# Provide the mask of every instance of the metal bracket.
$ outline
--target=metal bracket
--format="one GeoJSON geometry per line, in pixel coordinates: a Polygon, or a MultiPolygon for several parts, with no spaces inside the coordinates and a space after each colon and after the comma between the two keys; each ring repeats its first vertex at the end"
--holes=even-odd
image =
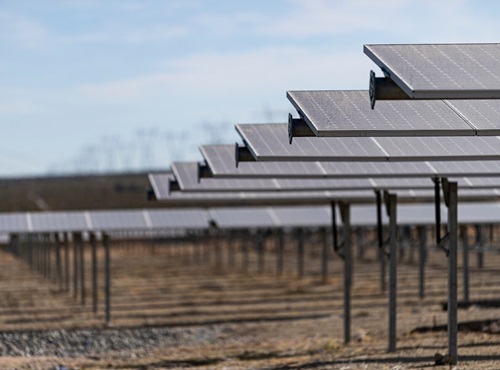
{"type": "Polygon", "coordinates": [[[390,193],[388,191],[384,190],[383,194],[385,207],[386,207],[386,213],[388,217],[391,217],[390,210],[390,193]]]}
{"type": "Polygon", "coordinates": [[[169,196],[173,191],[180,191],[181,189],[179,184],[177,180],[173,179],[169,179],[168,182],[168,192],[169,196]]]}
{"type": "Polygon", "coordinates": [[[438,245],[438,248],[442,249],[445,252],[447,257],[449,256],[449,250],[446,246],[446,244],[449,240],[450,239],[450,235],[449,232],[442,237],[438,245]]]}
{"type": "Polygon", "coordinates": [[[371,108],[374,109],[375,104],[376,100],[409,100],[410,98],[393,80],[388,77],[386,71],[384,71],[385,77],[376,77],[375,73],[372,69],[370,72],[369,91],[370,100],[371,108]]]}
{"type": "Polygon", "coordinates": [[[349,220],[346,219],[346,212],[348,205],[344,202],[339,202],[339,208],[343,224],[347,223],[349,220]]]}
{"type": "Polygon", "coordinates": [[[212,172],[206,161],[203,163],[197,163],[197,179],[198,183],[200,183],[200,179],[203,178],[212,178],[213,176],[212,172]]]}
{"type": "Polygon", "coordinates": [[[449,182],[447,178],[442,178],[441,182],[442,186],[445,203],[448,208],[449,206],[450,197],[449,194],[449,182]]]}
{"type": "Polygon", "coordinates": [[[235,161],[237,169],[240,161],[251,162],[255,162],[256,160],[250,151],[247,146],[241,146],[237,143],[235,143],[235,161]]]}
{"type": "MultiPolygon", "coordinates": [[[[288,130],[289,144],[292,144],[293,137],[313,137],[317,136],[314,133],[304,120],[301,114],[301,118],[293,118],[292,114],[289,113],[288,118],[288,130]]],[[[300,116],[300,111],[299,114],[300,116]]]]}

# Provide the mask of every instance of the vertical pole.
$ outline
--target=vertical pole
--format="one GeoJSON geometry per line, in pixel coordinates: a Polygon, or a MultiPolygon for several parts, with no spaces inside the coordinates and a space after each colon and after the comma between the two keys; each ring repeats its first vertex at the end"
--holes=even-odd
{"type": "Polygon", "coordinates": [[[435,186],[435,197],[434,195],[435,201],[435,227],[436,241],[436,245],[439,245],[441,241],[441,211],[440,204],[441,206],[440,193],[440,182],[439,178],[435,178],[434,180],[435,186]]]}
{"type": "Polygon", "coordinates": [[[65,279],[65,284],[64,282],[66,292],[69,292],[70,286],[70,266],[69,249],[69,245],[68,234],[64,233],[63,237],[64,249],[64,255],[65,273],[64,271],[65,279]]]}
{"type": "Polygon", "coordinates": [[[74,299],[77,299],[78,295],[78,246],[78,242],[79,234],[73,234],[73,295],[74,299]]]}
{"type": "Polygon", "coordinates": [[[298,277],[301,278],[304,276],[304,239],[303,230],[299,228],[297,231],[297,260],[298,266],[297,264],[298,272],[298,277]]]}
{"type": "Polygon", "coordinates": [[[215,244],[214,243],[215,253],[215,257],[216,269],[219,270],[222,268],[222,263],[221,244],[220,246],[221,239],[220,235],[216,235],[213,240],[215,244]]]}
{"type": "Polygon", "coordinates": [[[426,252],[426,246],[427,242],[426,227],[422,226],[418,228],[419,244],[419,298],[424,300],[425,294],[425,271],[426,257],[427,259],[426,252]]]}
{"type": "Polygon", "coordinates": [[[228,260],[228,264],[230,268],[234,268],[235,259],[234,250],[234,236],[232,232],[229,232],[226,239],[227,247],[228,260]]]}
{"type": "Polygon", "coordinates": [[[329,250],[328,245],[328,237],[327,230],[324,228],[321,229],[322,245],[322,281],[325,282],[328,280],[328,259],[329,255],[328,250],[329,250]]]}
{"type": "Polygon", "coordinates": [[[457,300],[458,291],[457,286],[457,256],[458,230],[457,182],[449,182],[449,186],[448,190],[449,194],[448,219],[449,237],[448,258],[448,352],[450,357],[450,361],[452,365],[456,364],[458,359],[457,346],[457,333],[458,329],[457,310],[458,305],[457,300]]]}
{"type": "Polygon", "coordinates": [[[61,291],[63,288],[62,270],[61,251],[61,245],[60,236],[58,233],[54,234],[54,238],[56,257],[56,277],[59,288],[61,291]]]}
{"type": "Polygon", "coordinates": [[[277,254],[277,274],[278,276],[282,276],[283,272],[283,265],[284,245],[284,233],[283,229],[279,229],[277,233],[278,233],[277,254]]]}
{"type": "Polygon", "coordinates": [[[477,255],[476,253],[477,259],[477,267],[481,269],[484,267],[484,240],[483,229],[482,225],[475,225],[476,229],[477,249],[477,255]]]}
{"type": "Polygon", "coordinates": [[[467,227],[463,226],[461,229],[462,242],[463,264],[463,298],[465,304],[469,303],[469,248],[467,231],[467,227]]]}
{"type": "Polygon", "coordinates": [[[90,233],[90,240],[92,255],[92,287],[93,297],[92,301],[93,310],[94,314],[97,314],[98,306],[98,295],[97,272],[97,252],[96,237],[94,233],[90,233]]]}
{"type": "Polygon", "coordinates": [[[389,194],[389,209],[388,211],[390,219],[390,233],[389,252],[390,256],[389,263],[389,342],[388,351],[393,353],[396,349],[397,311],[396,312],[397,302],[397,261],[398,257],[397,252],[398,252],[397,239],[397,210],[396,206],[397,198],[396,194],[389,194]]]}
{"type": "Polygon", "coordinates": [[[258,272],[263,274],[264,270],[265,261],[264,246],[264,233],[260,231],[259,231],[256,237],[256,247],[258,255],[258,272]]]}
{"type": "Polygon", "coordinates": [[[364,257],[365,248],[364,237],[364,229],[363,227],[359,227],[356,231],[357,247],[358,256],[357,256],[359,260],[362,260],[364,257]]]}
{"type": "Polygon", "coordinates": [[[52,276],[51,265],[52,244],[50,238],[50,234],[47,234],[43,235],[43,245],[45,252],[46,272],[46,277],[50,280],[52,276]]]}
{"type": "Polygon", "coordinates": [[[107,234],[103,234],[103,243],[105,255],[105,324],[109,326],[111,319],[111,277],[110,266],[111,262],[110,259],[110,255],[109,238],[107,234]]]}
{"type": "Polygon", "coordinates": [[[344,245],[343,249],[344,263],[344,343],[346,344],[350,342],[351,338],[351,299],[352,277],[352,266],[351,243],[350,211],[349,204],[345,203],[340,203],[339,205],[342,217],[343,225],[343,229],[344,245]]]}
{"type": "Polygon", "coordinates": [[[377,215],[377,237],[379,253],[380,269],[380,287],[382,292],[386,292],[386,257],[384,251],[383,235],[382,214],[382,198],[381,191],[377,189],[376,193],[377,215]]]}
{"type": "Polygon", "coordinates": [[[248,271],[249,259],[249,254],[248,256],[249,251],[248,250],[248,246],[250,239],[250,235],[247,235],[247,237],[244,237],[241,242],[242,252],[242,265],[243,269],[245,272],[248,271]]]}
{"type": "Polygon", "coordinates": [[[85,275],[85,269],[84,248],[84,244],[82,234],[79,234],[79,238],[78,243],[80,266],[79,265],[80,280],[81,305],[85,305],[86,301],[86,296],[85,275]]]}

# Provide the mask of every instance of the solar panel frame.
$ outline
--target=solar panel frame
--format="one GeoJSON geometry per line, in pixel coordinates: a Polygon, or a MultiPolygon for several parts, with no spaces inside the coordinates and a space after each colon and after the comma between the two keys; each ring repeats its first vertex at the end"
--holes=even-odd
{"type": "Polygon", "coordinates": [[[370,44],[364,45],[364,53],[412,99],[500,99],[500,63],[500,45],[492,43],[478,44],[370,44]],[[491,57],[491,61],[486,63],[475,60],[479,57],[487,59],[491,57]],[[491,70],[492,65],[496,67],[495,71],[491,70]],[[494,79],[496,84],[491,84],[494,79]]]}
{"type": "MultiPolygon", "coordinates": [[[[286,96],[317,137],[342,137],[365,136],[375,137],[400,136],[476,136],[476,127],[472,126],[468,120],[459,115],[443,101],[383,101],[377,104],[377,110],[370,109],[369,91],[361,90],[320,90],[316,91],[288,91],[286,96]]],[[[496,128],[496,134],[500,135],[500,129],[496,128]]]]}
{"type": "Polygon", "coordinates": [[[495,136],[483,137],[372,137],[338,138],[334,137],[316,138],[297,138],[292,145],[286,144],[286,136],[287,128],[286,124],[237,124],[236,129],[252,154],[259,161],[309,161],[330,162],[367,161],[371,162],[384,161],[446,161],[469,160],[500,160],[500,137],[495,136]]]}

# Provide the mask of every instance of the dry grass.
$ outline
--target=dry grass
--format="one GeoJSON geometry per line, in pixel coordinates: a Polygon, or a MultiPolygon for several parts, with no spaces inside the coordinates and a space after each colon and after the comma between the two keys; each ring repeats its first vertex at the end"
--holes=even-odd
{"type": "MultiPolygon", "coordinates": [[[[175,345],[157,348],[138,358],[133,358],[122,353],[111,353],[107,356],[87,358],[1,358],[1,368],[49,368],[58,364],[81,369],[114,368],[126,369],[181,368],[189,367],[221,369],[265,368],[270,369],[425,369],[433,366],[434,353],[446,353],[447,332],[409,333],[416,327],[446,324],[446,313],[440,306],[446,299],[446,259],[442,252],[434,251],[430,254],[427,272],[427,294],[424,300],[418,300],[417,265],[402,260],[399,265],[398,288],[398,349],[396,353],[387,353],[387,295],[379,291],[378,265],[370,253],[364,261],[356,260],[353,291],[352,323],[353,343],[347,346],[342,345],[342,263],[336,257],[331,258],[329,282],[323,283],[319,274],[320,266],[318,258],[307,257],[306,278],[298,279],[295,273],[295,254],[288,252],[284,277],[275,277],[275,258],[270,252],[266,257],[265,273],[257,274],[256,256],[252,255],[249,271],[242,271],[240,255],[236,255],[236,265],[215,269],[213,261],[202,263],[193,261],[190,255],[158,248],[155,255],[147,247],[113,249],[113,327],[170,326],[180,328],[205,327],[217,334],[209,340],[180,339],[175,345]]],[[[89,303],[84,307],[72,299],[71,294],[60,292],[55,284],[40,277],[10,255],[2,253],[0,257],[0,322],[3,330],[102,327],[104,306],[100,303],[98,316],[93,315],[89,303]]],[[[459,340],[460,369],[500,369],[500,337],[484,332],[460,332],[459,340]]],[[[482,270],[471,267],[471,299],[497,299],[500,295],[500,276],[496,267],[500,261],[500,255],[489,253],[486,259],[486,267],[482,270]]],[[[473,306],[459,312],[459,322],[500,318],[500,308],[483,309],[473,306]]]]}

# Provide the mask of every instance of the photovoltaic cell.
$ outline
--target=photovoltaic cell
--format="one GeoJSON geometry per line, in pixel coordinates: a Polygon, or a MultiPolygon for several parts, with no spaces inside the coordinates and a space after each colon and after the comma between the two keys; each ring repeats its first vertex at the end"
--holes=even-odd
{"type": "Polygon", "coordinates": [[[372,138],[313,138],[301,137],[294,139],[293,145],[288,144],[288,129],[286,124],[237,124],[236,129],[250,150],[257,160],[266,161],[341,161],[358,160],[381,161],[387,160],[387,156],[373,140],[372,138]]]}
{"type": "Polygon", "coordinates": [[[417,45],[405,44],[401,45],[364,45],[364,52],[373,61],[397,84],[411,97],[417,99],[481,99],[500,98],[500,44],[421,44],[417,45]]]}
{"type": "Polygon", "coordinates": [[[148,228],[143,212],[131,211],[123,211],[119,212],[107,211],[94,211],[90,213],[91,223],[94,230],[102,230],[106,231],[117,230],[132,230],[137,229],[144,230],[148,228]]]}
{"type": "Polygon", "coordinates": [[[476,131],[461,117],[442,101],[381,101],[375,110],[371,109],[368,91],[360,90],[332,90],[328,91],[288,91],[287,97],[317,136],[440,136],[476,135],[476,131]]]}
{"type": "Polygon", "coordinates": [[[169,180],[174,179],[174,176],[170,173],[155,173],[153,174],[149,174],[148,177],[150,183],[157,198],[158,199],[168,197],[170,192],[169,185],[169,180]]]}
{"type": "Polygon", "coordinates": [[[269,179],[253,178],[255,179],[221,179],[205,178],[198,181],[197,174],[198,164],[195,162],[173,162],[172,167],[176,179],[179,183],[182,191],[188,192],[193,191],[247,191],[251,190],[255,191],[266,190],[273,190],[279,187],[275,180],[269,179]]]}
{"type": "Polygon", "coordinates": [[[497,134],[500,127],[500,100],[452,100],[445,102],[475,127],[478,135],[492,135],[497,134]]]}
{"type": "Polygon", "coordinates": [[[88,225],[83,212],[55,212],[33,213],[35,212],[27,214],[27,217],[29,217],[33,233],[34,232],[50,232],[55,230],[60,231],[74,232],[88,230],[88,225]]]}
{"type": "Polygon", "coordinates": [[[321,207],[315,206],[317,207],[277,207],[269,208],[268,211],[276,221],[277,226],[286,227],[328,227],[332,225],[330,207],[326,206],[321,207]]]}
{"type": "Polygon", "coordinates": [[[266,208],[242,208],[238,209],[230,208],[218,208],[210,210],[210,215],[217,225],[221,228],[258,228],[275,227],[276,225],[275,221],[271,216],[266,208]]]}
{"type": "Polygon", "coordinates": [[[207,228],[209,219],[208,214],[205,210],[191,209],[183,209],[175,210],[151,210],[145,211],[151,223],[151,227],[155,229],[166,229],[171,228],[178,229],[203,229],[207,228]]]}
{"type": "Polygon", "coordinates": [[[30,232],[26,213],[10,213],[8,214],[0,214],[0,232],[5,233],[28,232],[30,232]]]}
{"type": "Polygon", "coordinates": [[[394,138],[374,138],[380,145],[388,155],[388,160],[392,161],[443,160],[478,160],[499,159],[500,147],[500,141],[498,137],[427,137],[423,138],[415,137],[396,137],[394,138]]]}
{"type": "Polygon", "coordinates": [[[341,161],[439,161],[476,160],[487,160],[500,159],[500,138],[495,136],[484,137],[387,137],[365,138],[361,137],[353,138],[297,138],[291,146],[283,139],[287,128],[285,124],[239,124],[236,128],[241,137],[257,160],[262,161],[325,161],[330,162],[341,161]]]}
{"type": "Polygon", "coordinates": [[[234,153],[234,145],[204,145],[199,148],[203,156],[215,177],[224,177],[229,174],[232,177],[244,177],[248,176],[265,178],[268,177],[276,178],[283,177],[324,177],[324,171],[320,163],[288,162],[277,163],[271,162],[266,163],[254,162],[242,162],[236,168],[234,153]]]}

